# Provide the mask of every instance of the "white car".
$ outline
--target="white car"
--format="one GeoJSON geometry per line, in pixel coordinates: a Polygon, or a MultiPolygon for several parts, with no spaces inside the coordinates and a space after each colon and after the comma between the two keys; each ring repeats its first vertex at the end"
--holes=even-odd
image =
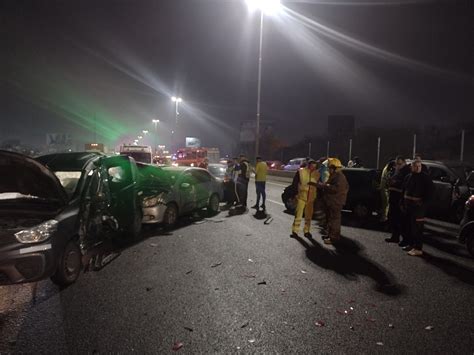
{"type": "Polygon", "coordinates": [[[307,158],[296,158],[290,160],[287,165],[286,165],[282,168],[286,171],[295,171],[299,169],[301,165],[306,159],[307,158]]]}

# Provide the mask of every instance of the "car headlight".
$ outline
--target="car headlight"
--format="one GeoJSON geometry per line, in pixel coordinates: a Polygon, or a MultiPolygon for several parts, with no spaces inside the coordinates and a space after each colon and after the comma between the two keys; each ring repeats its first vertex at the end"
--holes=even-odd
{"type": "Polygon", "coordinates": [[[16,238],[20,243],[36,243],[44,241],[51,237],[52,234],[57,231],[57,227],[58,221],[54,220],[49,220],[34,227],[27,229],[21,231],[14,234],[16,238]]]}
{"type": "Polygon", "coordinates": [[[164,194],[162,193],[161,193],[157,196],[152,196],[144,198],[142,203],[143,207],[147,208],[149,207],[153,207],[159,204],[165,204],[164,198],[164,194]]]}

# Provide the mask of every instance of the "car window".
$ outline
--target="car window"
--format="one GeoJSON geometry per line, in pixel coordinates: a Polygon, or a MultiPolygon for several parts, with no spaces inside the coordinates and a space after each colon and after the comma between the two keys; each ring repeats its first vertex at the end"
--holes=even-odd
{"type": "Polygon", "coordinates": [[[56,171],[54,172],[61,184],[63,186],[69,197],[71,197],[74,193],[76,189],[78,183],[81,177],[81,172],[79,171],[56,171]]]}
{"type": "Polygon", "coordinates": [[[441,181],[441,178],[446,177],[448,177],[448,173],[443,169],[438,167],[431,166],[428,171],[431,178],[435,181],[441,181]]]}
{"type": "Polygon", "coordinates": [[[201,170],[193,170],[191,173],[192,175],[198,183],[206,183],[211,181],[211,177],[207,171],[201,170]]]}

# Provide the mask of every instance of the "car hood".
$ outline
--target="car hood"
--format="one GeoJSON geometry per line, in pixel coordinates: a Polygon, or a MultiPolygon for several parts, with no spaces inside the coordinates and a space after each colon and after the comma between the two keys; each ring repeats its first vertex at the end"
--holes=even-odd
{"type": "Polygon", "coordinates": [[[28,198],[35,197],[47,200],[51,200],[66,205],[68,198],[66,192],[58,179],[52,171],[40,163],[31,158],[21,154],[7,151],[0,151],[0,170],[2,173],[0,176],[0,194],[4,194],[4,198],[28,198]]]}

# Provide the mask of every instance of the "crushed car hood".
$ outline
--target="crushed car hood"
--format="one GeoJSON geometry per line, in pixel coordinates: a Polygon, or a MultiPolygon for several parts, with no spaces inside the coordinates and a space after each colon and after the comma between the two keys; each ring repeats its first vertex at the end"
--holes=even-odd
{"type": "Polygon", "coordinates": [[[14,193],[21,194],[16,197],[35,197],[55,201],[65,205],[68,199],[66,192],[53,172],[43,165],[31,158],[21,154],[7,151],[0,151],[0,184],[0,194],[4,194],[4,198],[15,197],[14,193]]]}

